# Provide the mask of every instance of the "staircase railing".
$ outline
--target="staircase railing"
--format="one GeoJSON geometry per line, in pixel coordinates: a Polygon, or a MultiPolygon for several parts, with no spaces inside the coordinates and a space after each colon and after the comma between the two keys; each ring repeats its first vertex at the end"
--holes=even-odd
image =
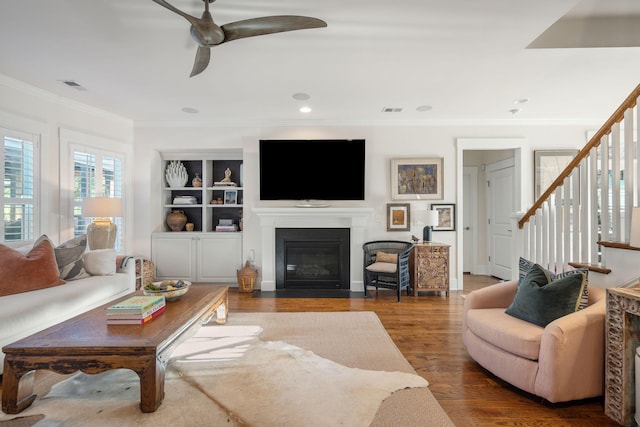
{"type": "Polygon", "coordinates": [[[637,105],[640,94],[639,84],[553,182],[524,215],[517,220],[517,229],[514,235],[514,253],[557,272],[570,269],[569,263],[577,262],[597,266],[605,265],[600,246],[605,242],[615,242],[624,243],[629,241],[632,208],[640,202],[640,169],[639,161],[640,121],[640,110],[637,105]]]}

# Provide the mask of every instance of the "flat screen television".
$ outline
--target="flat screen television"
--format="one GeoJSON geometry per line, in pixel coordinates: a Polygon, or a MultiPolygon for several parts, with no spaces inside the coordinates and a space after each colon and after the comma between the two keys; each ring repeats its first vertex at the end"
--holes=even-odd
{"type": "Polygon", "coordinates": [[[260,200],[324,201],[339,200],[365,200],[365,139],[315,139],[313,140],[259,140],[260,200]]]}

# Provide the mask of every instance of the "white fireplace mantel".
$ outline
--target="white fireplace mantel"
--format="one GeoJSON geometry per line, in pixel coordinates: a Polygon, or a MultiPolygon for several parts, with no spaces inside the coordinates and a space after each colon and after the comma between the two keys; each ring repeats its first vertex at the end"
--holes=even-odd
{"type": "Polygon", "coordinates": [[[260,290],[265,291],[275,291],[276,287],[275,272],[275,228],[350,228],[350,290],[364,292],[362,273],[363,264],[362,245],[365,241],[365,230],[367,229],[373,213],[373,208],[324,207],[320,208],[279,207],[253,208],[251,212],[259,218],[261,229],[261,283],[260,290]]]}

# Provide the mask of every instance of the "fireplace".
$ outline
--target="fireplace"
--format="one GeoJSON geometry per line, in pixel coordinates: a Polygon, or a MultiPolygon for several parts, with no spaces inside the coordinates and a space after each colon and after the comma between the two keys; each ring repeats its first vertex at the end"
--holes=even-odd
{"type": "Polygon", "coordinates": [[[276,289],[350,289],[350,228],[276,228],[275,235],[276,289]]]}
{"type": "Polygon", "coordinates": [[[349,279],[351,292],[363,292],[362,267],[363,258],[362,245],[366,240],[365,230],[369,227],[373,212],[373,208],[348,207],[302,208],[296,207],[256,207],[251,210],[251,214],[255,215],[259,220],[259,225],[261,229],[260,248],[257,256],[260,278],[260,291],[276,291],[275,230],[279,228],[320,228],[324,229],[339,228],[345,228],[350,230],[350,250],[349,279]]]}

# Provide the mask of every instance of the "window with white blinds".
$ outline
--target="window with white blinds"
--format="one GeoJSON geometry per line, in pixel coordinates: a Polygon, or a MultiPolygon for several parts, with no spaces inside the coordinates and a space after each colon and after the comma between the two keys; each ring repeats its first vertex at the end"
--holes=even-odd
{"type": "MultiPolygon", "coordinates": [[[[73,147],[73,165],[74,189],[73,206],[74,228],[74,237],[85,234],[87,225],[91,222],[92,218],[83,217],[81,207],[83,199],[87,197],[122,197],[122,175],[123,160],[119,155],[91,149],[86,147],[80,148],[73,147]]],[[[115,250],[119,251],[122,247],[123,223],[122,218],[112,218],[118,229],[115,250]]]]}
{"type": "Polygon", "coordinates": [[[0,176],[3,180],[3,192],[0,199],[3,211],[2,241],[14,241],[33,240],[38,234],[38,215],[36,204],[38,184],[37,151],[37,144],[36,137],[15,132],[0,128],[0,136],[2,140],[2,147],[3,161],[0,167],[0,176]]]}

